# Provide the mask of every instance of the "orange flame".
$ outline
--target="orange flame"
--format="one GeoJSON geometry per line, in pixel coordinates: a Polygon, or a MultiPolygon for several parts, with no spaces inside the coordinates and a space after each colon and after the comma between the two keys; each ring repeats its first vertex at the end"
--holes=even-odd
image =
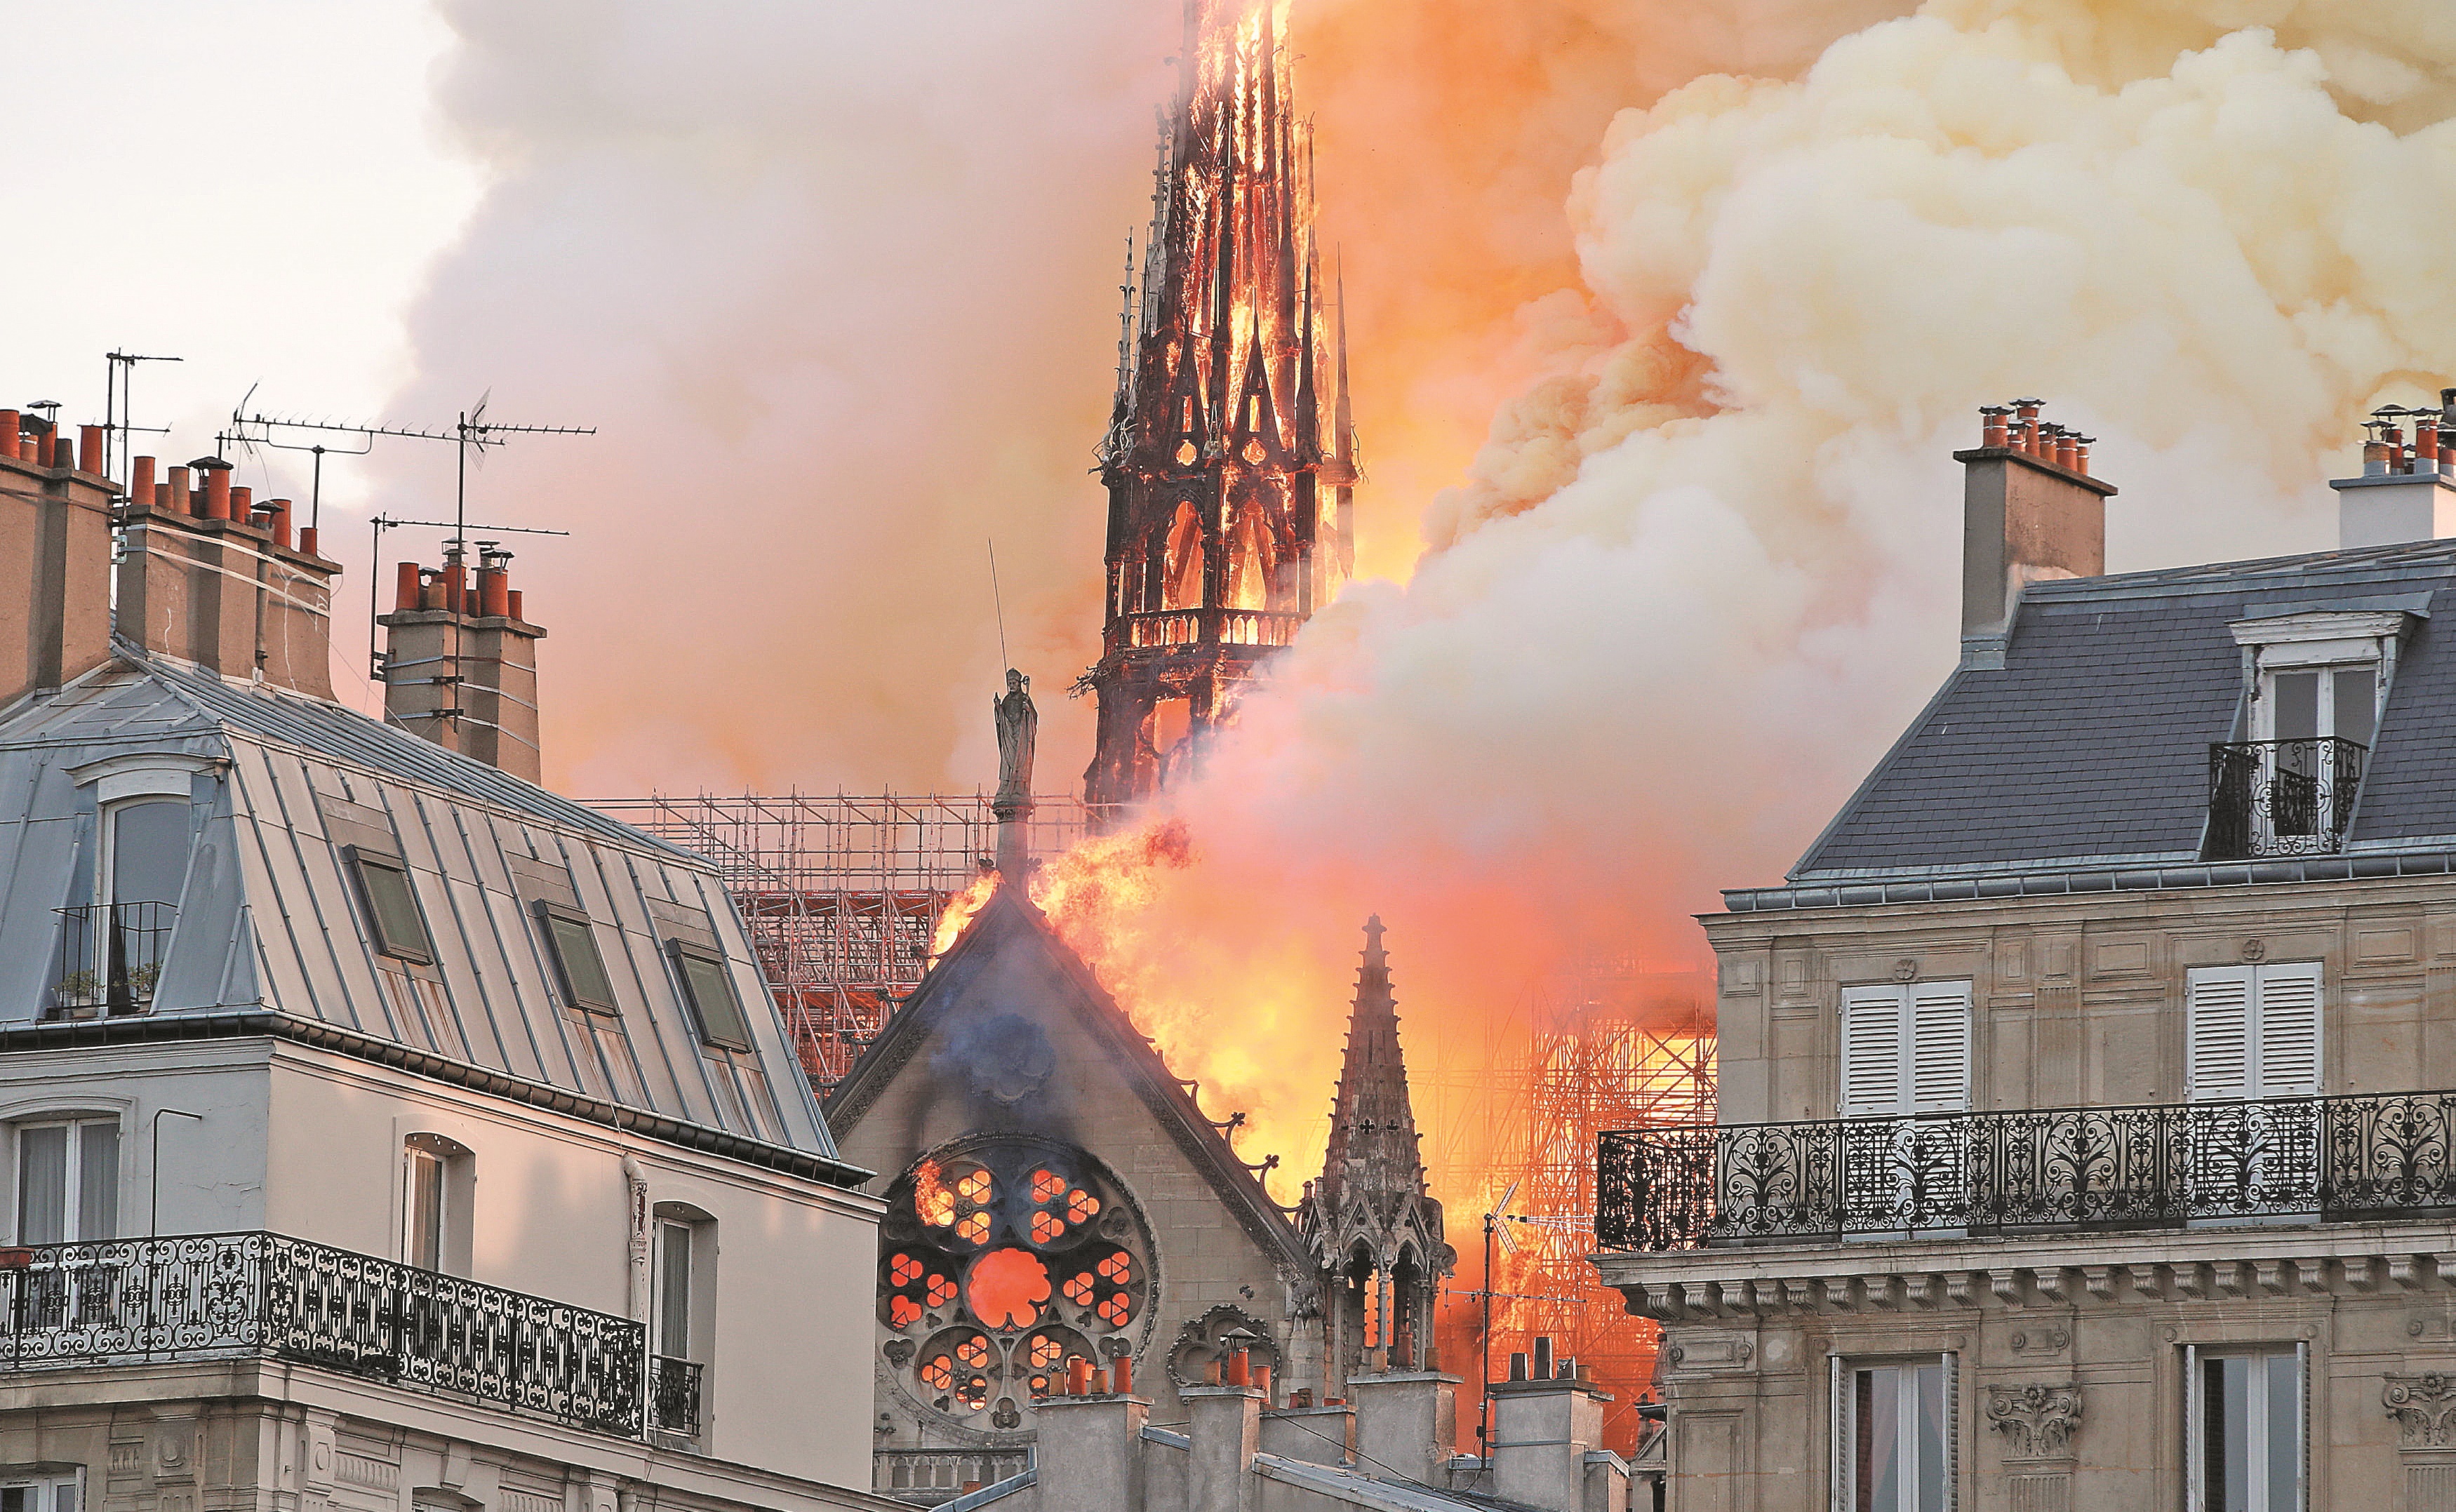
{"type": "Polygon", "coordinates": [[[940,1167],[935,1160],[925,1160],[915,1173],[914,1203],[917,1214],[926,1226],[944,1227],[953,1224],[956,1205],[954,1194],[943,1183],[940,1167]]]}
{"type": "Polygon", "coordinates": [[[951,900],[933,930],[927,962],[932,966],[951,949],[994,892],[999,879],[994,871],[984,871],[951,900]]]}

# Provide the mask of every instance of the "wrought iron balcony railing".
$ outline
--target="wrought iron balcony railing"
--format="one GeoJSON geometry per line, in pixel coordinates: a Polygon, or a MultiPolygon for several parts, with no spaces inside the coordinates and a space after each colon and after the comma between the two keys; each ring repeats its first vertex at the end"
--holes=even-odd
{"type": "Polygon", "coordinates": [[[0,1372],[239,1357],[274,1358],[543,1416],[571,1425],[633,1439],[644,1439],[642,1388],[646,1356],[644,1323],[277,1235],[241,1233],[51,1245],[15,1252],[25,1263],[0,1268],[7,1331],[0,1338],[0,1372]]]}
{"type": "Polygon", "coordinates": [[[51,1014],[62,1018],[142,1012],[151,1005],[175,918],[174,904],[142,902],[97,905],[58,909],[63,919],[61,976],[52,989],[51,1014]]]}
{"type": "Polygon", "coordinates": [[[2456,1210],[2456,1091],[2155,1106],[1996,1112],[1604,1133],[1599,1141],[1597,1240],[1604,1249],[1665,1252],[1719,1244],[1943,1234],[1987,1235],[2165,1227],[2220,1219],[2366,1220],[2456,1210]]]}
{"type": "Polygon", "coordinates": [[[2325,738],[2211,745],[2210,749],[2210,809],[2206,859],[2220,860],[2335,853],[2351,821],[2368,748],[2346,739],[2325,738]]]}
{"type": "Polygon", "coordinates": [[[650,1363],[650,1388],[651,1424],[657,1431],[695,1438],[700,1431],[702,1363],[661,1355],[653,1357],[650,1363]]]}

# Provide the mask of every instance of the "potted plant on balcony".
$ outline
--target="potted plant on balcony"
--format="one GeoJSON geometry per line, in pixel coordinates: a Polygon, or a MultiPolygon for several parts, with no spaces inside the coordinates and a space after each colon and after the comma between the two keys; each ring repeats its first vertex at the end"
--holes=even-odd
{"type": "Polygon", "coordinates": [[[150,1005],[161,970],[158,962],[148,962],[131,968],[127,974],[128,995],[133,1004],[140,1007],[150,1005]]]}
{"type": "Polygon", "coordinates": [[[53,988],[55,1009],[59,1016],[66,1018],[82,1018],[93,1016],[102,1003],[102,986],[95,972],[82,970],[69,972],[53,988]]]}

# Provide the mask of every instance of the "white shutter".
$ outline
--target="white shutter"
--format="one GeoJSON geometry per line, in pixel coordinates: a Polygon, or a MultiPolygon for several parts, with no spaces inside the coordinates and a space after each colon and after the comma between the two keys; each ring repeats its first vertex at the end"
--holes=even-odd
{"type": "Polygon", "coordinates": [[[2265,965],[2257,969],[2252,1062],[2258,1067],[2256,1095],[2263,1097],[2315,1095],[2321,1092],[2321,964],[2314,962],[2265,965]]]}
{"type": "Polygon", "coordinates": [[[2247,966],[2192,970],[2187,976],[2187,1096],[2194,1101],[2241,1099],[2250,1093],[2250,1027],[2254,969],[2247,966]]]}
{"type": "Polygon", "coordinates": [[[1967,1111],[1971,1097],[1971,1022],[1972,988],[1969,982],[1917,983],[1910,989],[1912,1104],[1920,1113],[1967,1111]]]}
{"type": "Polygon", "coordinates": [[[1903,1017],[1908,994],[1903,989],[1889,986],[1845,988],[1842,1009],[1842,1081],[1841,1113],[1844,1117],[1890,1115],[1906,1112],[1903,1017]]]}

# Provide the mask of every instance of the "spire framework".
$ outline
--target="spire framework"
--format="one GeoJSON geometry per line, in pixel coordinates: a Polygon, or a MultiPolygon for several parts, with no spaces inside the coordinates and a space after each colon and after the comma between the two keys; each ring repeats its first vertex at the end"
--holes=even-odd
{"type": "Polygon", "coordinates": [[[1083,682],[1099,699],[1097,746],[1086,782],[1086,801],[1103,806],[1143,799],[1190,766],[1205,735],[1231,716],[1238,689],[1338,588],[1352,568],[1351,521],[1356,455],[1345,385],[1343,311],[1330,320],[1315,233],[1311,127],[1296,116],[1281,24],[1286,0],[1188,0],[1177,99],[1162,115],[1153,216],[1139,276],[1126,286],[1116,398],[1098,460],[1109,498],[1104,654],[1083,682]]]}

